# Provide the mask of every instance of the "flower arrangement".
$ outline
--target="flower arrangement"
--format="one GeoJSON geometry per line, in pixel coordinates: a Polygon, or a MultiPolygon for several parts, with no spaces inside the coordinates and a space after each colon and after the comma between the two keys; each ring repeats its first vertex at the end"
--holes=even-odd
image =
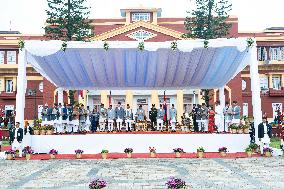
{"type": "Polygon", "coordinates": [[[100,152],[103,153],[109,153],[109,151],[105,149],[104,149],[100,152]]]}
{"type": "Polygon", "coordinates": [[[10,154],[11,155],[15,155],[16,153],[16,151],[12,150],[7,150],[9,151],[5,151],[6,156],[7,155],[10,154]]]}
{"type": "Polygon", "coordinates": [[[204,154],[205,150],[203,147],[199,147],[198,149],[197,147],[197,152],[203,152],[204,154]]]}
{"type": "Polygon", "coordinates": [[[138,47],[139,50],[143,51],[145,49],[144,42],[139,42],[138,47]]]}
{"type": "Polygon", "coordinates": [[[39,126],[35,126],[34,125],[33,130],[41,130],[41,127],[39,126]]]}
{"type": "Polygon", "coordinates": [[[107,50],[109,49],[109,45],[105,40],[103,46],[104,50],[108,51],[107,50]]]}
{"type": "Polygon", "coordinates": [[[184,150],[181,148],[176,148],[172,150],[176,153],[184,153],[184,150]]]}
{"type": "Polygon", "coordinates": [[[61,50],[65,52],[65,51],[67,47],[67,42],[65,41],[62,43],[61,50]]]}
{"type": "Polygon", "coordinates": [[[75,154],[83,154],[84,151],[79,149],[77,149],[76,151],[75,149],[75,154]]]}
{"type": "Polygon", "coordinates": [[[22,40],[21,39],[18,43],[18,45],[19,45],[21,52],[24,47],[25,45],[25,42],[22,40]]]}
{"type": "Polygon", "coordinates": [[[226,147],[222,147],[217,150],[220,152],[227,152],[227,148],[226,147]]]}
{"type": "Polygon", "coordinates": [[[49,152],[49,154],[53,155],[57,155],[58,153],[58,151],[54,149],[51,149],[49,152]]]}
{"type": "Polygon", "coordinates": [[[238,128],[237,124],[233,123],[235,124],[232,124],[228,127],[231,129],[238,129],[238,128]]]}
{"type": "Polygon", "coordinates": [[[245,41],[247,41],[247,47],[253,47],[253,46],[255,42],[252,38],[249,38],[245,41]]]}
{"type": "Polygon", "coordinates": [[[126,148],[124,151],[124,153],[133,153],[133,149],[131,148],[126,148]]]}
{"type": "Polygon", "coordinates": [[[245,150],[245,152],[252,152],[253,150],[249,145],[245,150]]]}
{"type": "Polygon", "coordinates": [[[204,40],[204,48],[208,48],[209,46],[209,41],[208,40],[204,40]]]}
{"type": "Polygon", "coordinates": [[[107,186],[107,182],[101,179],[96,179],[92,180],[89,184],[89,188],[92,189],[101,189],[107,186]]]}
{"type": "Polygon", "coordinates": [[[182,179],[173,177],[171,177],[167,180],[166,184],[168,189],[183,189],[187,187],[186,183],[182,179]]]}
{"type": "Polygon", "coordinates": [[[174,41],[172,42],[171,43],[171,48],[173,51],[177,50],[177,43],[178,42],[174,41]]]}
{"type": "Polygon", "coordinates": [[[252,143],[249,145],[249,149],[250,148],[254,151],[258,149],[258,145],[256,143],[252,143]]]}
{"type": "Polygon", "coordinates": [[[150,154],[151,153],[156,153],[156,151],[155,147],[149,147],[150,154]]]}
{"type": "Polygon", "coordinates": [[[52,125],[48,125],[44,128],[47,130],[54,130],[54,127],[52,125]]]}
{"type": "Polygon", "coordinates": [[[268,152],[272,153],[273,152],[272,148],[267,147],[263,149],[263,151],[264,153],[268,152]]]}
{"type": "Polygon", "coordinates": [[[23,153],[26,154],[33,154],[34,152],[30,146],[26,146],[23,150],[23,153]]]}

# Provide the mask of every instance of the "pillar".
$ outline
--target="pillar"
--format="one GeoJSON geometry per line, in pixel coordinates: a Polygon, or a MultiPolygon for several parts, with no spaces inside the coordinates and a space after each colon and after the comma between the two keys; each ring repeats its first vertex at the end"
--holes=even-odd
{"type": "Polygon", "coordinates": [[[133,92],[129,90],[127,90],[126,93],[126,97],[125,104],[126,102],[125,106],[125,108],[128,103],[132,109],[133,107],[133,92]]]}
{"type": "Polygon", "coordinates": [[[257,50],[255,46],[254,46],[249,49],[250,55],[250,60],[249,58],[250,63],[250,67],[251,85],[252,97],[253,115],[254,119],[255,135],[256,143],[258,143],[259,142],[258,137],[258,124],[262,122],[262,111],[261,106],[260,89],[260,85],[258,69],[257,52],[257,50]]]}
{"type": "Polygon", "coordinates": [[[151,94],[151,103],[154,104],[155,104],[156,108],[159,108],[159,102],[158,91],[157,90],[153,90],[151,94]]]}
{"type": "Polygon", "coordinates": [[[181,122],[181,117],[183,114],[183,92],[182,90],[178,90],[177,93],[177,103],[176,101],[177,108],[176,106],[177,110],[177,120],[180,124],[181,122]]]}
{"type": "MultiPolygon", "coordinates": [[[[13,92],[15,92],[17,88],[17,77],[13,77],[12,82],[13,80],[13,92]]],[[[26,80],[27,82],[27,79],[26,80]]]]}
{"type": "MultiPolygon", "coordinates": [[[[220,89],[219,87],[219,97],[220,105],[222,109],[223,110],[225,106],[225,91],[224,93],[225,87],[221,87],[220,89]]],[[[220,127],[223,128],[224,128],[224,121],[221,121],[220,127]]],[[[222,117],[223,119],[223,116],[222,117]]]]}
{"type": "Polygon", "coordinates": [[[64,104],[63,95],[63,89],[62,88],[58,88],[57,90],[58,94],[58,103],[57,101],[58,105],[60,102],[62,106],[64,104]]]}
{"type": "Polygon", "coordinates": [[[101,91],[101,103],[103,103],[105,108],[109,107],[108,106],[108,92],[104,90],[105,91],[101,91]]]}
{"type": "Polygon", "coordinates": [[[24,47],[23,49],[19,51],[18,64],[18,74],[17,85],[16,104],[16,115],[15,120],[16,122],[20,122],[20,125],[23,129],[24,125],[24,120],[25,102],[25,95],[27,86],[26,75],[26,66],[27,62],[26,57],[26,51],[24,47]]]}
{"type": "Polygon", "coordinates": [[[4,77],[0,77],[0,92],[5,91],[5,78],[4,77]]]}
{"type": "Polygon", "coordinates": [[[273,88],[272,75],[273,74],[269,74],[269,88],[273,89],[271,88],[273,88]]]}
{"type": "Polygon", "coordinates": [[[284,74],[282,74],[281,77],[281,87],[283,90],[284,86],[284,74]]]}
{"type": "Polygon", "coordinates": [[[198,102],[195,103],[197,104],[201,104],[206,102],[204,101],[206,100],[202,99],[202,94],[201,96],[202,90],[198,90],[198,95],[197,93],[198,97],[198,102]]]}

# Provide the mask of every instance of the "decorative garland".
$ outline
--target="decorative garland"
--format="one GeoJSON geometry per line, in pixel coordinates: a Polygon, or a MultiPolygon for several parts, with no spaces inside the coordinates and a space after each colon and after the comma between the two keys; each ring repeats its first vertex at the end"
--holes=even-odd
{"type": "Polygon", "coordinates": [[[138,47],[139,50],[143,51],[145,49],[144,42],[139,42],[138,47]]]}
{"type": "Polygon", "coordinates": [[[21,39],[18,43],[18,45],[19,45],[21,52],[24,47],[25,45],[25,42],[22,40],[21,39]]]}
{"type": "Polygon", "coordinates": [[[103,45],[103,48],[107,51],[109,48],[109,44],[105,41],[103,45]]]}
{"type": "Polygon", "coordinates": [[[204,40],[204,48],[208,48],[209,46],[209,41],[208,40],[204,40]]]}
{"type": "Polygon", "coordinates": [[[65,52],[65,51],[67,47],[67,42],[65,40],[62,44],[61,50],[65,52]]]}
{"type": "Polygon", "coordinates": [[[178,42],[174,41],[172,42],[171,43],[171,48],[173,51],[177,50],[177,43],[178,42]]]}
{"type": "Polygon", "coordinates": [[[247,41],[247,47],[251,48],[251,46],[252,48],[255,42],[252,38],[249,38],[245,41],[247,41]]]}

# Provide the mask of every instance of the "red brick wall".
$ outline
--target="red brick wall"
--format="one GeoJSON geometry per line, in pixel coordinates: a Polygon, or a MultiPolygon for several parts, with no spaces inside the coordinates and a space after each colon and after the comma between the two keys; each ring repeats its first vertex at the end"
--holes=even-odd
{"type": "Polygon", "coordinates": [[[56,87],[45,78],[44,77],[43,84],[43,88],[44,92],[43,95],[43,103],[46,104],[47,102],[48,106],[49,106],[53,105],[54,101],[54,92],[56,89],[56,87]]]}

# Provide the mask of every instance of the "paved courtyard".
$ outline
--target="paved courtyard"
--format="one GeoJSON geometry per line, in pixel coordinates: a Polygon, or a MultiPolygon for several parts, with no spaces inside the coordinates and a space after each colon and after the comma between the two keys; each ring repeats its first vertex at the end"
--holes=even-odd
{"type": "Polygon", "coordinates": [[[57,160],[35,161],[10,161],[0,160],[0,188],[7,188],[11,189],[18,188],[88,188],[89,181],[93,178],[104,178],[108,183],[108,189],[148,189],[165,188],[165,181],[171,176],[179,177],[185,180],[188,185],[195,189],[254,189],[284,189],[284,157],[278,157],[276,158],[255,158],[233,159],[128,159],[106,160],[57,160]]]}

